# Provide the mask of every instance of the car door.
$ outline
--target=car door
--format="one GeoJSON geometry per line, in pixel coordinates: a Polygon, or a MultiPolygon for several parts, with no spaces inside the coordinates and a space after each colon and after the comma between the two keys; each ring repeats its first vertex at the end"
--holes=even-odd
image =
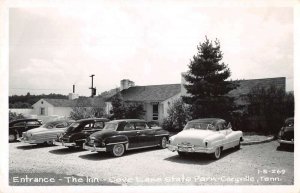
{"type": "Polygon", "coordinates": [[[41,124],[37,121],[28,121],[26,124],[25,130],[28,130],[39,127],[40,125],[41,124]]]}
{"type": "Polygon", "coordinates": [[[80,138],[84,138],[84,139],[93,133],[97,131],[99,131],[99,130],[96,126],[96,128],[94,127],[95,123],[94,121],[90,122],[87,122],[84,126],[82,132],[84,135],[84,136],[80,138]]]}
{"type": "Polygon", "coordinates": [[[10,133],[15,133],[21,135],[22,135],[23,131],[24,133],[26,128],[26,122],[24,121],[20,121],[22,122],[15,123],[10,129],[10,133]]]}
{"type": "Polygon", "coordinates": [[[224,149],[224,144],[225,146],[227,141],[226,138],[227,132],[224,128],[224,124],[222,122],[218,122],[216,125],[216,128],[218,132],[222,135],[222,138],[221,143],[224,149]]]}
{"type": "Polygon", "coordinates": [[[139,140],[139,134],[140,134],[136,129],[135,131],[135,127],[134,123],[130,122],[125,122],[123,123],[119,123],[118,130],[119,132],[120,130],[120,134],[123,135],[127,136],[129,142],[128,143],[128,148],[135,148],[140,147],[139,140]]]}
{"type": "Polygon", "coordinates": [[[155,141],[154,140],[154,131],[150,129],[146,123],[147,122],[136,122],[135,124],[135,128],[137,132],[138,136],[138,142],[140,147],[149,146],[150,146],[154,145],[155,141]]]}

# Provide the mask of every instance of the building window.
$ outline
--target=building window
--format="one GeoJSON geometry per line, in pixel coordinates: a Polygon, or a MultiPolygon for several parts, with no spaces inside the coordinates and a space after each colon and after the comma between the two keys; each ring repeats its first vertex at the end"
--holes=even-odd
{"type": "Polygon", "coordinates": [[[155,120],[158,120],[158,104],[153,104],[153,118],[151,119],[155,120]]]}
{"type": "Polygon", "coordinates": [[[45,108],[43,107],[39,110],[41,110],[40,113],[41,115],[45,115],[45,108]]]}

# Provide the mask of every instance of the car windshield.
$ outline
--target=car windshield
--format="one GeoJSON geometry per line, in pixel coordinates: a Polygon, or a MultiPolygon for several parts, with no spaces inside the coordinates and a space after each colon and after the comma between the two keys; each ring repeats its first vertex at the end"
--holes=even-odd
{"type": "Polygon", "coordinates": [[[104,128],[102,129],[105,130],[115,130],[113,131],[117,130],[118,124],[116,123],[106,123],[104,128]]]}
{"type": "Polygon", "coordinates": [[[209,122],[189,122],[189,124],[188,122],[184,128],[184,130],[190,130],[194,129],[199,130],[215,130],[215,127],[209,122]]]}
{"type": "Polygon", "coordinates": [[[55,122],[57,123],[52,122],[49,122],[44,124],[40,127],[46,128],[49,129],[55,128],[54,127],[59,123],[55,122]]]}
{"type": "Polygon", "coordinates": [[[67,128],[66,132],[73,132],[77,130],[81,130],[79,128],[81,127],[77,127],[81,124],[76,122],[74,123],[73,123],[67,128]]]}

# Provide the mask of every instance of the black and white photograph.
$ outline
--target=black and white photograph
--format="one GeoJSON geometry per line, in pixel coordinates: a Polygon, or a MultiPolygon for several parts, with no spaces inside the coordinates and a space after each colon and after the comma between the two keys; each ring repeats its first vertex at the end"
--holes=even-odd
{"type": "Polygon", "coordinates": [[[222,1],[178,1],[132,1],[128,0],[76,1],[14,1],[0,1],[1,103],[1,187],[0,192],[50,191],[85,192],[101,190],[105,192],[172,192],[205,192],[210,191],[223,192],[253,192],[261,190],[276,192],[299,192],[298,154],[294,131],[294,121],[297,117],[297,58],[299,31],[296,24],[299,20],[299,1],[242,1],[238,0],[222,1]]]}

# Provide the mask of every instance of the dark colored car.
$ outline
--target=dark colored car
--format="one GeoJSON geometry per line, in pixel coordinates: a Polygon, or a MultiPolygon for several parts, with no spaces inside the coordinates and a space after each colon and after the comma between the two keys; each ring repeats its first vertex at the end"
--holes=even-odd
{"type": "Polygon", "coordinates": [[[84,149],[89,150],[93,152],[110,152],[113,156],[118,157],[123,155],[126,150],[136,149],[150,147],[159,146],[162,148],[166,148],[166,144],[168,140],[169,136],[169,132],[166,131],[159,127],[154,127],[152,128],[148,126],[146,121],[137,119],[125,119],[121,120],[116,120],[108,122],[105,126],[102,131],[96,132],[91,135],[86,139],[86,143],[84,145],[84,149]]]}
{"type": "Polygon", "coordinates": [[[9,142],[11,142],[15,141],[20,137],[22,136],[22,133],[34,128],[40,127],[42,125],[42,121],[37,119],[18,119],[20,120],[11,121],[9,124],[9,142]]]}
{"type": "Polygon", "coordinates": [[[279,132],[278,137],[278,141],[280,144],[280,146],[289,145],[294,145],[294,118],[292,117],[286,119],[284,125],[279,132]]]}
{"type": "Polygon", "coordinates": [[[105,123],[109,121],[109,119],[103,118],[90,118],[88,119],[82,119],[75,122],[70,125],[66,130],[66,131],[59,136],[52,142],[56,145],[60,145],[65,146],[71,148],[75,147],[80,148],[82,148],[83,144],[88,136],[93,133],[99,131],[103,129],[105,125],[105,123]]]}

